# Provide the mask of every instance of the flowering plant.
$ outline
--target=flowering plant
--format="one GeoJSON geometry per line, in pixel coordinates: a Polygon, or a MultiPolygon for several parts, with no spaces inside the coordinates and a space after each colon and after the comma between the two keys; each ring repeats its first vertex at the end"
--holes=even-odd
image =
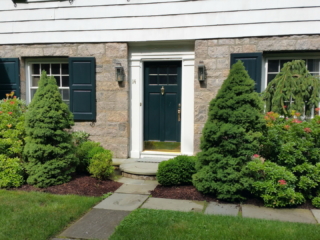
{"type": "Polygon", "coordinates": [[[14,96],[14,92],[6,94],[7,99],[0,100],[0,154],[4,154],[8,157],[17,157],[21,158],[24,142],[25,133],[24,126],[24,117],[26,109],[26,105],[25,102],[14,96]]]}
{"type": "Polygon", "coordinates": [[[247,174],[248,178],[243,180],[245,182],[249,182],[250,189],[251,193],[261,197],[264,201],[265,206],[270,207],[281,207],[297,205],[303,203],[305,200],[304,195],[297,191],[296,184],[297,180],[296,176],[292,172],[287,170],[286,167],[280,166],[278,164],[268,161],[262,162],[256,159],[247,164],[244,170],[247,174]]]}
{"type": "MultiPolygon", "coordinates": [[[[301,114],[291,110],[291,117],[284,118],[280,118],[272,123],[272,125],[269,124],[267,129],[262,138],[262,142],[260,152],[261,155],[274,163],[284,167],[289,171],[293,173],[296,178],[294,185],[294,191],[302,194],[305,199],[311,199],[317,195],[320,189],[320,142],[317,140],[320,139],[320,116],[315,116],[314,119],[302,121],[301,118],[301,114]]],[[[290,183],[287,179],[280,175],[276,182],[278,187],[287,188],[290,183]]]]}

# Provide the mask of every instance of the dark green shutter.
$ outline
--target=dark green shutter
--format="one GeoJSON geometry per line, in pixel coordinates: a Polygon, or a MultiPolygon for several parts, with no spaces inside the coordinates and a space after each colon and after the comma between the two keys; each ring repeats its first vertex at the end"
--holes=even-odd
{"type": "Polygon", "coordinates": [[[20,97],[20,76],[19,71],[20,73],[19,64],[19,59],[17,58],[0,58],[0,99],[6,98],[5,94],[10,92],[13,91],[15,92],[15,96],[20,97]]]}
{"type": "Polygon", "coordinates": [[[96,121],[96,92],[95,69],[95,58],[89,57],[84,58],[69,58],[69,67],[70,89],[70,109],[74,115],[74,120],[91,121],[96,121]]]}
{"type": "Polygon", "coordinates": [[[235,54],[231,54],[231,66],[239,60],[243,62],[246,69],[247,70],[249,75],[255,82],[256,83],[255,90],[260,93],[261,92],[262,62],[262,53],[233,53],[235,54]]]}

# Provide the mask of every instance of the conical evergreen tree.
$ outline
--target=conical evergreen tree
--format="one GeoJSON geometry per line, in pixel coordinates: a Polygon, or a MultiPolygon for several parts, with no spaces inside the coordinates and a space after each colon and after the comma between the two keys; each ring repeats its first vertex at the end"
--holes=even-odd
{"type": "Polygon", "coordinates": [[[27,136],[26,141],[26,145],[24,149],[24,155],[27,161],[26,169],[28,174],[27,182],[38,187],[46,187],[52,185],[56,185],[64,183],[70,180],[70,174],[74,171],[77,160],[74,155],[74,151],[71,139],[71,135],[64,130],[70,129],[73,124],[73,116],[68,107],[62,100],[55,79],[47,76],[45,71],[44,71],[39,82],[39,87],[29,106],[29,109],[26,115],[26,123],[25,127],[27,136]]]}
{"type": "Polygon", "coordinates": [[[311,110],[315,107],[317,107],[320,100],[320,83],[319,79],[311,75],[307,69],[304,60],[295,60],[294,61],[286,63],[279,74],[269,83],[264,93],[264,98],[266,102],[266,111],[271,111],[276,112],[284,116],[290,116],[292,109],[307,116],[311,116],[311,110]]]}
{"type": "Polygon", "coordinates": [[[198,160],[196,164],[197,173],[193,177],[193,184],[199,191],[216,195],[218,199],[232,200],[244,199],[244,191],[246,187],[242,181],[242,168],[259,149],[259,140],[263,126],[262,107],[262,101],[256,92],[254,92],[254,82],[249,76],[244,67],[242,62],[238,61],[232,67],[228,77],[224,82],[216,97],[210,102],[208,118],[203,130],[201,142],[201,151],[198,155],[198,160]]]}

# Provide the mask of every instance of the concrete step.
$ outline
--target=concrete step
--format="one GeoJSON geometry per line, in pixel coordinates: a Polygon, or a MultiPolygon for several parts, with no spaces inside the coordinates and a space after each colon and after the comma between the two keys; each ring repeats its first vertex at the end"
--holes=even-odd
{"type": "Polygon", "coordinates": [[[117,167],[118,166],[120,171],[122,172],[122,176],[135,179],[144,180],[156,180],[156,175],[158,168],[158,166],[159,162],[167,160],[168,159],[160,158],[146,158],[134,159],[130,158],[132,159],[113,159],[113,165],[117,167]]]}
{"type": "Polygon", "coordinates": [[[132,158],[122,159],[116,158],[112,159],[112,165],[116,166],[120,166],[121,164],[128,163],[138,162],[153,163],[160,163],[160,162],[168,160],[170,158],[160,158],[156,157],[158,158],[132,158]]]}

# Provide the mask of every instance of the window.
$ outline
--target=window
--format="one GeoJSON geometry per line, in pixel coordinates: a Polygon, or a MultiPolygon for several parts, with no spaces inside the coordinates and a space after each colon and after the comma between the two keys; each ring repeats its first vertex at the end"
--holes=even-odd
{"type": "Polygon", "coordinates": [[[320,62],[320,59],[315,59],[297,58],[293,58],[291,59],[268,59],[267,64],[267,83],[268,85],[270,81],[272,81],[281,70],[285,63],[290,62],[293,60],[303,59],[306,63],[306,66],[308,70],[311,74],[315,76],[319,76],[320,74],[320,70],[319,66],[320,62]]]}
{"type": "MultiPolygon", "coordinates": [[[[266,81],[265,88],[266,88],[268,84],[272,81],[281,70],[285,63],[290,62],[294,60],[304,60],[307,68],[310,73],[315,76],[320,76],[320,58],[309,56],[294,57],[290,56],[292,57],[271,57],[266,59],[266,81]]],[[[316,114],[320,114],[314,110],[312,110],[312,114],[311,117],[315,116],[313,115],[316,114]]],[[[290,105],[294,99],[292,99],[292,101],[285,102],[285,105],[290,105]]],[[[320,102],[318,106],[319,107],[320,106],[320,102]]]]}
{"type": "MultiPolygon", "coordinates": [[[[258,93],[266,89],[268,83],[274,79],[286,62],[294,60],[302,59],[306,62],[306,66],[308,70],[312,75],[316,76],[320,76],[320,52],[297,53],[269,53],[263,54],[264,53],[260,52],[255,53],[235,53],[231,54],[230,59],[231,66],[240,59],[243,63],[251,78],[254,80],[256,85],[255,89],[258,93]],[[266,67],[261,67],[264,65],[266,67]]],[[[320,114],[320,113],[312,111],[312,114],[320,114]]],[[[289,102],[285,104],[291,104],[289,102]]],[[[320,108],[320,102],[318,106],[320,108]]]]}
{"type": "Polygon", "coordinates": [[[28,83],[28,90],[27,88],[29,98],[29,102],[31,101],[34,95],[38,88],[38,84],[43,70],[46,71],[48,76],[52,76],[54,77],[56,81],[63,101],[69,106],[70,104],[70,95],[69,78],[69,74],[68,63],[66,62],[56,62],[52,63],[48,62],[32,62],[31,64],[30,62],[31,74],[30,79],[28,83]]]}
{"type": "Polygon", "coordinates": [[[53,76],[56,80],[62,99],[69,107],[74,116],[74,120],[83,121],[96,121],[96,85],[95,62],[95,57],[71,57],[69,58],[42,58],[26,59],[26,99],[27,103],[30,103],[38,88],[38,84],[41,76],[41,72],[45,70],[49,76],[53,76]]]}

